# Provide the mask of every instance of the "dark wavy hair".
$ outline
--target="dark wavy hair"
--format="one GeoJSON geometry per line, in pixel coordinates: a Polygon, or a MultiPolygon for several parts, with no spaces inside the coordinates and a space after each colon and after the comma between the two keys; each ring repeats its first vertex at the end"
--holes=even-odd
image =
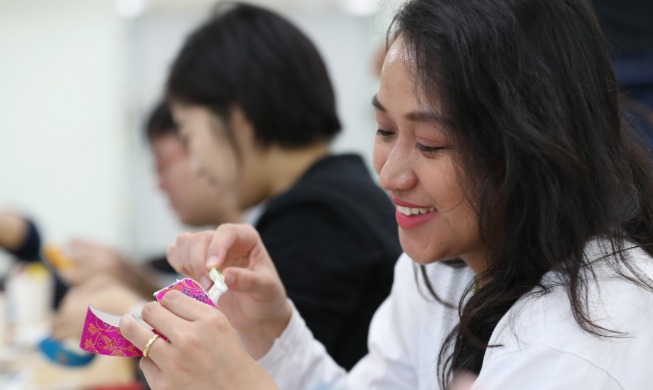
{"type": "Polygon", "coordinates": [[[590,4],[584,0],[414,0],[408,2],[395,17],[388,37],[401,37],[407,54],[414,59],[413,74],[417,96],[428,102],[439,102],[433,109],[447,119],[446,133],[455,147],[454,156],[467,196],[476,209],[481,237],[489,249],[488,270],[476,276],[477,292],[470,285],[459,306],[460,320],[442,347],[438,367],[441,384],[445,386],[456,369],[480,372],[485,352],[490,338],[498,322],[518,300],[540,286],[544,274],[553,270],[563,276],[575,319],[585,331],[604,337],[620,337],[618,333],[595,324],[588,314],[586,296],[589,275],[581,271],[588,262],[584,254],[586,243],[597,236],[610,239],[612,256],[611,265],[619,275],[651,291],[651,280],[636,270],[623,253],[626,241],[634,243],[650,254],[653,240],[653,165],[637,134],[623,123],[619,103],[619,93],[602,33],[590,4]]]}
{"type": "Polygon", "coordinates": [[[211,17],[189,35],[171,67],[166,86],[168,98],[206,107],[223,120],[229,121],[232,107],[236,105],[240,107],[249,121],[253,124],[256,140],[263,146],[277,145],[288,148],[300,148],[331,140],[341,131],[341,125],[337,114],[335,93],[324,61],[316,48],[306,35],[287,19],[269,10],[253,5],[235,2],[220,2],[211,17]]]}

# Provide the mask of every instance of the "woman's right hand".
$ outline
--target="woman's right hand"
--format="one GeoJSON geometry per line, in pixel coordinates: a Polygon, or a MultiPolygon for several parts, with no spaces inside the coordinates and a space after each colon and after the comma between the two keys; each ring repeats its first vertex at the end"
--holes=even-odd
{"type": "Polygon", "coordinates": [[[220,269],[230,290],[219,298],[219,308],[227,317],[232,325],[237,331],[248,353],[255,359],[262,357],[271,347],[275,339],[282,333],[290,319],[292,310],[283,285],[257,231],[250,225],[223,224],[214,231],[195,233],[185,233],[179,236],[174,244],[169,247],[167,252],[168,260],[175,270],[196,280],[206,289],[212,285],[208,275],[210,269],[214,267],[220,269]]]}

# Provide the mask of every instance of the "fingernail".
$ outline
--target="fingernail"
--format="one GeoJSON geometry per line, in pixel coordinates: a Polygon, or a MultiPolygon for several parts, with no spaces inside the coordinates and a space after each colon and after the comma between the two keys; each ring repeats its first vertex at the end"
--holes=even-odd
{"type": "Polygon", "coordinates": [[[235,276],[232,274],[229,274],[225,275],[225,280],[224,278],[225,284],[229,287],[231,287],[235,282],[235,276]]]}
{"type": "Polygon", "coordinates": [[[200,284],[205,290],[211,287],[211,284],[212,282],[208,276],[204,275],[202,275],[199,280],[200,284]]]}
{"type": "Polygon", "coordinates": [[[209,268],[214,267],[219,263],[219,258],[216,256],[210,256],[207,261],[205,265],[209,268]]]}
{"type": "Polygon", "coordinates": [[[184,295],[180,291],[172,290],[166,292],[159,302],[163,305],[164,301],[168,303],[171,303],[177,300],[179,294],[180,295],[184,295]]]}
{"type": "Polygon", "coordinates": [[[167,295],[168,299],[175,299],[177,298],[179,294],[184,294],[179,291],[175,290],[171,290],[167,292],[166,293],[164,296],[165,298],[167,295]]]}
{"type": "Polygon", "coordinates": [[[125,321],[136,320],[132,312],[124,314],[121,318],[120,323],[121,325],[123,321],[125,321]]]}

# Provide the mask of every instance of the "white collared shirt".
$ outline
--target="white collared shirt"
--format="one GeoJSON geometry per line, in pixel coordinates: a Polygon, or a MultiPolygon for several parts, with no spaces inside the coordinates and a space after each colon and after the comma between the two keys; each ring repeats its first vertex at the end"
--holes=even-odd
{"type": "MultiPolygon", "coordinates": [[[[564,287],[554,287],[549,294],[523,298],[509,310],[496,327],[489,344],[500,344],[504,347],[488,349],[480,375],[473,390],[515,389],[643,389],[653,387],[653,370],[649,367],[653,361],[653,294],[614,275],[605,261],[598,261],[592,267],[598,276],[597,283],[590,281],[590,310],[597,322],[610,328],[627,332],[628,338],[603,338],[591,335],[580,328],[574,320],[564,287]]],[[[395,280],[391,294],[378,310],[371,324],[368,344],[370,352],[347,374],[330,359],[321,345],[314,340],[299,314],[295,310],[288,326],[269,352],[259,362],[273,377],[282,390],[356,390],[360,389],[425,390],[438,389],[437,367],[441,344],[457,321],[457,309],[449,309],[433,300],[421,282],[416,283],[414,262],[403,254],[395,267],[395,280]]],[[[472,280],[473,275],[468,268],[452,268],[440,262],[426,266],[429,279],[440,297],[456,305],[464,289],[472,280]]],[[[653,260],[638,248],[627,252],[645,275],[653,276],[653,260]]],[[[590,259],[601,257],[596,241],[588,246],[587,254],[590,259]]],[[[548,278],[556,279],[554,275],[547,274],[548,278]]]]}

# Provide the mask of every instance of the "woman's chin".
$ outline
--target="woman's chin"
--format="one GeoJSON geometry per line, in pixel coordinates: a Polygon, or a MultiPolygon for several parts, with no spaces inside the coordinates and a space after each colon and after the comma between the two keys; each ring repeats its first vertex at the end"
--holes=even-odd
{"type": "Polygon", "coordinates": [[[422,249],[422,250],[417,249],[413,249],[407,246],[404,246],[402,242],[402,247],[405,253],[416,263],[421,265],[425,265],[430,264],[436,262],[440,260],[437,256],[432,255],[422,249]]]}
{"type": "Polygon", "coordinates": [[[410,234],[407,234],[400,229],[399,230],[399,238],[402,249],[415,263],[423,265],[433,263],[439,260],[438,255],[428,248],[428,244],[424,244],[423,240],[417,239],[410,234]]]}

